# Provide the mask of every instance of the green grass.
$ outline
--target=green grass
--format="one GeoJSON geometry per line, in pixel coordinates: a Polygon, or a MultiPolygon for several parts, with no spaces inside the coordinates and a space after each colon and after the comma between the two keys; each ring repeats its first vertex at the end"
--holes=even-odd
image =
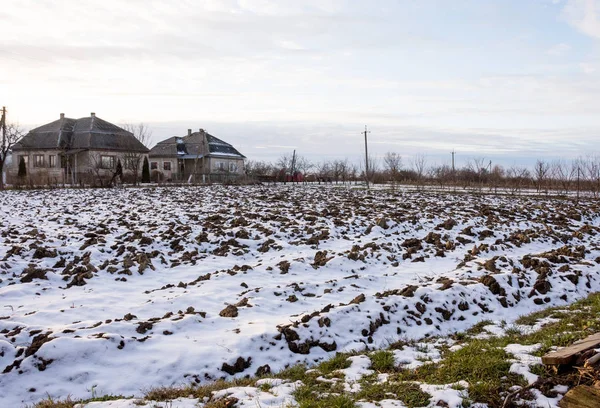
{"type": "Polygon", "coordinates": [[[206,397],[211,397],[212,393],[218,391],[231,387],[246,386],[253,386],[257,379],[248,379],[244,378],[228,381],[220,380],[207,384],[198,386],[193,384],[183,387],[159,387],[153,388],[145,392],[144,398],[148,400],[161,401],[167,401],[179,398],[191,397],[202,399],[206,397]]]}
{"type": "Polygon", "coordinates": [[[353,397],[357,400],[378,401],[385,399],[397,399],[403,402],[408,408],[421,407],[429,404],[431,397],[432,396],[422,391],[418,384],[411,382],[404,382],[390,381],[381,383],[377,381],[377,375],[364,377],[360,382],[361,390],[353,397]]]}
{"type": "Polygon", "coordinates": [[[348,395],[327,395],[329,396],[304,399],[297,399],[298,408],[356,408],[357,406],[352,397],[348,395]]]}
{"type": "Polygon", "coordinates": [[[123,399],[132,399],[132,396],[127,397],[122,395],[103,395],[105,396],[96,397],[88,399],[78,400],[73,400],[69,395],[64,399],[60,399],[56,400],[49,396],[45,399],[33,405],[33,408],[73,408],[77,404],[84,404],[92,402],[98,402],[111,401],[123,399]]]}
{"type": "MultiPolygon", "coordinates": [[[[421,407],[433,402],[430,395],[422,391],[417,383],[436,384],[453,384],[461,381],[467,384],[464,390],[464,408],[475,402],[487,403],[490,408],[500,408],[512,386],[526,386],[524,378],[509,372],[512,356],[504,350],[507,345],[515,343],[525,345],[542,344],[535,354],[541,356],[556,346],[565,346],[600,330],[600,294],[594,294],[568,307],[551,308],[517,319],[518,325],[533,325],[541,318],[552,317],[559,320],[550,323],[533,333],[521,334],[516,327],[508,327],[504,335],[481,338],[476,337],[490,321],[481,322],[465,332],[456,334],[452,338],[463,347],[454,351],[435,345],[436,338],[423,339],[420,349],[437,347],[441,350],[442,362],[428,362],[413,370],[402,369],[395,366],[393,352],[388,349],[365,353],[371,358],[371,369],[376,372],[359,380],[361,388],[357,393],[344,392],[344,382],[337,370],[349,368],[351,354],[338,353],[332,358],[317,365],[314,370],[307,372],[308,367],[304,365],[293,366],[271,376],[291,381],[302,381],[303,385],[295,390],[294,395],[300,408],[354,408],[359,401],[377,402],[383,399],[398,399],[410,408],[421,407]],[[388,382],[379,382],[377,376],[382,373],[387,373],[388,382]],[[335,380],[331,382],[317,380],[321,376],[335,380]]],[[[255,386],[257,378],[228,381],[219,381],[202,386],[166,387],[149,390],[144,396],[146,400],[168,401],[179,397],[210,398],[213,392],[235,386],[255,386]]],[[[78,402],[68,398],[62,401],[44,400],[32,408],[72,408],[78,402]]],[[[552,370],[540,365],[535,365],[529,370],[543,379],[551,379],[554,374],[552,370]]],[[[579,376],[566,376],[559,379],[561,384],[574,385],[579,376]]],[[[390,344],[390,349],[403,347],[407,341],[390,344]]],[[[265,392],[271,387],[265,385],[259,388],[265,392]]],[[[213,407],[219,407],[219,401],[212,401],[213,407]]],[[[102,398],[115,399],[120,397],[107,396],[102,398]]],[[[463,386],[457,385],[456,389],[462,390],[463,386]]]]}
{"type": "Polygon", "coordinates": [[[370,355],[371,363],[372,361],[371,369],[380,372],[389,372],[395,370],[395,361],[393,353],[390,351],[383,350],[379,350],[370,355]]]}
{"type": "Polygon", "coordinates": [[[329,374],[336,370],[343,369],[350,367],[351,363],[348,359],[349,355],[342,353],[337,353],[334,357],[321,363],[317,368],[325,375],[329,374]]]}

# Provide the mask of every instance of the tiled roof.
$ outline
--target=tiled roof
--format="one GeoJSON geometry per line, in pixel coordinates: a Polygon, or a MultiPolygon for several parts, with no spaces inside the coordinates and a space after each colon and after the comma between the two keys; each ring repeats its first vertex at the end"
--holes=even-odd
{"type": "Polygon", "coordinates": [[[245,158],[241,153],[230,144],[219,139],[207,133],[207,138],[209,146],[209,151],[211,155],[215,155],[232,156],[236,157],[245,158]]]}
{"type": "Polygon", "coordinates": [[[147,153],[148,149],[130,132],[100,118],[95,116],[77,119],[63,118],[39,127],[32,130],[17,143],[13,146],[13,150],[40,149],[95,149],[147,153]]]}
{"type": "MultiPolygon", "coordinates": [[[[202,157],[202,144],[204,140],[202,132],[195,132],[183,137],[179,137],[175,136],[167,139],[160,142],[150,150],[149,157],[196,157],[202,157]]],[[[205,132],[208,145],[209,156],[224,156],[242,159],[246,158],[241,153],[230,144],[205,132]]]]}

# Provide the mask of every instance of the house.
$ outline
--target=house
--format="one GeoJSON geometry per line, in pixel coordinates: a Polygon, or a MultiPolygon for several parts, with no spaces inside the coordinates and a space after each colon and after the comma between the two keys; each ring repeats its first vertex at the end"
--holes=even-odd
{"type": "Polygon", "coordinates": [[[32,130],[13,146],[13,160],[9,170],[9,176],[13,181],[18,180],[18,170],[21,159],[25,162],[28,177],[34,184],[57,183],[82,183],[91,184],[102,183],[113,176],[120,160],[125,175],[141,174],[143,158],[149,151],[132,133],[98,117],[93,113],[88,117],[76,119],[68,118],[61,112],[59,119],[32,130]]]}
{"type": "Polygon", "coordinates": [[[186,137],[175,136],[162,141],[152,148],[149,154],[151,177],[154,181],[158,179],[203,182],[224,182],[238,177],[244,174],[244,156],[230,144],[200,129],[197,133],[189,129],[186,137]]]}

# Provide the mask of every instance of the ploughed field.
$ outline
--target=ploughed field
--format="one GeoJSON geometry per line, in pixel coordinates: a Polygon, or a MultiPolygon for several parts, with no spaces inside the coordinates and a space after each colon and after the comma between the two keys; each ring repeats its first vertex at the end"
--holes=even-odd
{"type": "Polygon", "coordinates": [[[423,193],[400,193],[305,186],[241,187],[205,187],[4,192],[0,197],[0,392],[3,406],[20,406],[49,396],[82,398],[106,394],[136,395],[154,386],[210,382],[218,379],[269,373],[300,362],[312,364],[342,351],[382,348],[400,339],[413,339],[465,330],[481,320],[513,321],[521,315],[550,306],[568,304],[600,289],[600,207],[596,201],[575,202],[549,198],[503,197],[423,193]]]}

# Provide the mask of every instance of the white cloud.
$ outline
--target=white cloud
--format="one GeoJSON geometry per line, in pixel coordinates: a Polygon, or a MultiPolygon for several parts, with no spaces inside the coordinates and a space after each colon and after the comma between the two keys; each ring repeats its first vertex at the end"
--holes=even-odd
{"type": "Polygon", "coordinates": [[[598,14],[600,11],[600,0],[568,0],[563,10],[563,14],[566,18],[568,22],[581,32],[596,39],[600,39],[600,19],[598,14]]]}
{"type": "MultiPolygon", "coordinates": [[[[365,124],[380,128],[373,149],[410,149],[417,151],[446,151],[452,146],[468,151],[517,153],[549,139],[534,130],[542,128],[564,129],[574,125],[600,129],[598,59],[578,42],[576,36],[543,45],[533,40],[555,28],[554,16],[562,10],[572,24],[591,32],[597,20],[595,3],[574,0],[554,8],[542,25],[514,19],[503,1],[491,8],[462,2],[447,7],[445,2],[383,0],[372,3],[338,0],[277,1],[273,0],[192,0],[177,2],[154,0],[105,0],[100,3],[62,0],[64,7],[55,7],[52,0],[14,0],[0,10],[5,32],[0,69],[0,88],[12,115],[25,124],[44,124],[63,112],[74,118],[94,112],[112,122],[181,122],[180,131],[216,123],[215,134],[234,140],[250,153],[269,154],[295,146],[307,153],[352,155],[352,149],[345,146],[345,137],[355,138],[365,124]],[[498,8],[496,24],[471,25],[477,19],[467,13],[487,13],[498,8]],[[225,126],[237,123],[269,123],[269,138],[244,126],[225,126]],[[520,129],[531,129],[530,143],[509,139],[520,129]],[[502,130],[508,122],[515,129],[502,130]],[[509,33],[504,23],[512,24],[509,33]]],[[[157,137],[183,133],[176,129],[168,132],[155,123],[157,137]]]]}
{"type": "Polygon", "coordinates": [[[565,54],[569,51],[571,50],[571,46],[569,44],[563,43],[559,43],[552,47],[546,52],[548,55],[557,56],[561,56],[565,54]]]}
{"type": "Polygon", "coordinates": [[[591,74],[597,71],[597,69],[595,65],[591,63],[581,62],[579,65],[583,73],[584,72],[586,74],[591,74]]]}

